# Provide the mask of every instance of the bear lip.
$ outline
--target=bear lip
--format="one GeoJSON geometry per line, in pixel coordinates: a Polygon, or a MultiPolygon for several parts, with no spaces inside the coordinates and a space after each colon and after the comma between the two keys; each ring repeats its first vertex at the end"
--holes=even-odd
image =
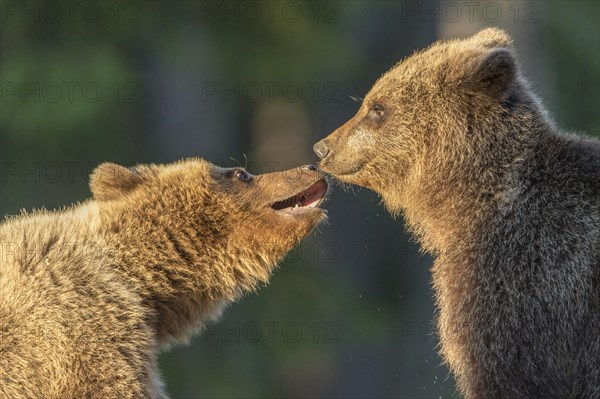
{"type": "Polygon", "coordinates": [[[282,200],[273,203],[269,206],[276,211],[280,211],[292,213],[297,213],[306,209],[317,208],[322,202],[327,192],[328,186],[327,182],[323,179],[321,179],[316,182],[306,189],[296,194],[282,200]]]}
{"type": "Polygon", "coordinates": [[[320,169],[324,172],[340,178],[351,178],[361,172],[367,163],[367,162],[362,161],[355,164],[350,167],[343,170],[333,170],[336,168],[327,165],[322,161],[319,165],[320,169]]]}

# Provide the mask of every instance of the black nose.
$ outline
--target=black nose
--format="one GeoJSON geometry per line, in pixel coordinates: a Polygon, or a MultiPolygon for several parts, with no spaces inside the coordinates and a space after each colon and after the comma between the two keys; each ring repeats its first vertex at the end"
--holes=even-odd
{"type": "Polygon", "coordinates": [[[325,158],[329,152],[329,148],[327,146],[325,142],[325,140],[322,140],[318,142],[313,146],[313,150],[317,156],[321,159],[325,158]]]}
{"type": "Polygon", "coordinates": [[[312,171],[318,171],[318,169],[315,165],[309,164],[311,165],[306,165],[305,168],[312,171]]]}

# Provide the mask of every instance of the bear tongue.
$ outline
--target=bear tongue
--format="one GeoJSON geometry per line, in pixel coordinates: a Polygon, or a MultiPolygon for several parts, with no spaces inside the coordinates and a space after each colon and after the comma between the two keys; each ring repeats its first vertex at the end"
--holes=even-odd
{"type": "Polygon", "coordinates": [[[317,207],[321,201],[325,194],[327,190],[327,183],[323,180],[319,180],[314,184],[310,187],[308,189],[304,194],[301,200],[300,205],[302,206],[317,207]]]}
{"type": "Polygon", "coordinates": [[[313,208],[317,207],[327,190],[327,183],[323,180],[319,180],[306,190],[287,199],[277,202],[272,205],[272,208],[276,210],[286,210],[307,207],[313,208]]]}

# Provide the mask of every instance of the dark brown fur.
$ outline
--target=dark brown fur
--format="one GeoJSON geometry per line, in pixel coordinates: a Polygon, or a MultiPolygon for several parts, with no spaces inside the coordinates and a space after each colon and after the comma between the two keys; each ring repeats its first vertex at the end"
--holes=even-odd
{"type": "Polygon", "coordinates": [[[600,143],[596,140],[560,133],[520,72],[509,36],[501,30],[487,29],[468,39],[439,42],[405,59],[380,78],[371,89],[356,116],[314,147],[321,159],[321,168],[342,180],[370,188],[379,193],[391,213],[401,213],[426,250],[437,256],[432,271],[439,314],[437,319],[442,354],[457,378],[460,390],[467,398],[600,397],[600,143]]]}
{"type": "Polygon", "coordinates": [[[1,255],[0,282],[0,398],[55,398],[59,399],[104,398],[166,398],[156,363],[157,353],[175,343],[184,343],[208,321],[217,318],[226,305],[268,280],[277,262],[324,218],[324,211],[316,208],[290,215],[272,209],[270,204],[304,190],[322,177],[313,169],[305,167],[285,172],[257,176],[248,181],[237,179],[235,169],[220,169],[198,158],[167,165],[147,165],[130,169],[114,164],[102,164],[92,174],[91,187],[95,199],[59,212],[36,212],[9,219],[0,226],[1,255]]]}

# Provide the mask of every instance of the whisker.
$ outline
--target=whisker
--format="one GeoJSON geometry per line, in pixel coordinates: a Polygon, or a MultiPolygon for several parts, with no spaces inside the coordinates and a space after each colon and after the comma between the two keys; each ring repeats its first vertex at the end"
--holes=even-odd
{"type": "Polygon", "coordinates": [[[362,97],[353,95],[348,95],[349,98],[354,101],[360,104],[363,104],[361,103],[365,100],[362,97]]]}
{"type": "Polygon", "coordinates": [[[240,167],[240,162],[235,158],[230,156],[228,157],[227,158],[235,163],[235,167],[240,167]]]}

